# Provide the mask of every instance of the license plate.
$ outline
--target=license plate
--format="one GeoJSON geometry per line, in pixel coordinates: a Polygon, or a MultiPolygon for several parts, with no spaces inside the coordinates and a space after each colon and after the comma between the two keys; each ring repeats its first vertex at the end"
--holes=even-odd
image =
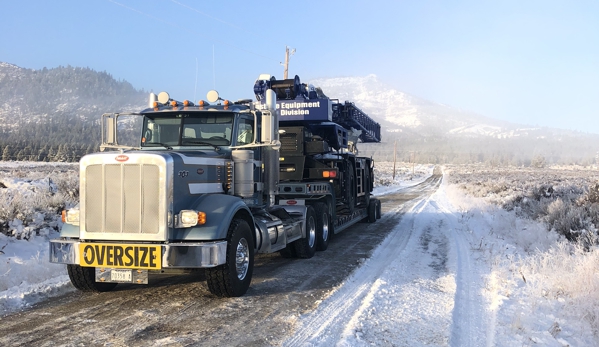
{"type": "Polygon", "coordinates": [[[110,271],[110,277],[111,281],[120,282],[132,282],[132,270],[126,269],[112,269],[112,271],[110,271]]]}
{"type": "Polygon", "coordinates": [[[95,267],[95,278],[96,282],[107,283],[123,283],[144,284],[148,284],[148,270],[136,269],[125,269],[103,268],[95,267]]]}
{"type": "Polygon", "coordinates": [[[148,269],[152,270],[161,269],[161,246],[157,245],[135,244],[114,244],[92,243],[79,243],[80,261],[80,265],[84,267],[99,267],[129,269],[148,269]]]}

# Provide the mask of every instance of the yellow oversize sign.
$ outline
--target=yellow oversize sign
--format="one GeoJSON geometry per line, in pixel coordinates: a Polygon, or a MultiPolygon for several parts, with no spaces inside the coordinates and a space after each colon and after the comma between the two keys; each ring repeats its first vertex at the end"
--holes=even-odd
{"type": "Polygon", "coordinates": [[[81,256],[80,265],[84,267],[97,267],[120,268],[143,269],[161,269],[161,247],[156,245],[130,244],[97,244],[83,243],[79,245],[79,249],[81,256]]]}

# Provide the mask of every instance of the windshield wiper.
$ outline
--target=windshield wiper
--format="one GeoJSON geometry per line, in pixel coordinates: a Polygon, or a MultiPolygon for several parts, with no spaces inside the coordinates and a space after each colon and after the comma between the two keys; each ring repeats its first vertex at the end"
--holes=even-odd
{"type": "Polygon", "coordinates": [[[185,140],[187,141],[182,141],[182,145],[189,144],[199,144],[208,145],[213,147],[217,150],[220,150],[220,146],[207,142],[203,141],[189,140],[190,141],[185,140]]]}
{"type": "Polygon", "coordinates": [[[169,145],[159,142],[147,142],[145,143],[146,145],[151,144],[156,144],[161,145],[167,149],[168,150],[173,150],[173,148],[169,145]]]}

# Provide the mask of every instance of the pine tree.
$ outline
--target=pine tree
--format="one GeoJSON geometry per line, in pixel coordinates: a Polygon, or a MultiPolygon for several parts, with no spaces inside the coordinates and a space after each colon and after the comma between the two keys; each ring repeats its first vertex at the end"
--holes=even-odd
{"type": "Polygon", "coordinates": [[[4,148],[2,155],[2,160],[5,161],[10,161],[12,158],[11,147],[10,145],[6,145],[4,148]]]}

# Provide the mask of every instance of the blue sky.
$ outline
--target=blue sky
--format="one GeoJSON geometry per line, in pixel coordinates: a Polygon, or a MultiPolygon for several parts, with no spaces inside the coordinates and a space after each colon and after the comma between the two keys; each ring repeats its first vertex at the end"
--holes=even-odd
{"type": "Polygon", "coordinates": [[[201,99],[209,89],[216,88],[223,97],[233,99],[253,97],[252,83],[260,73],[268,73],[282,79],[285,46],[296,48],[296,53],[291,57],[290,76],[297,74],[305,81],[313,78],[376,75],[385,83],[399,90],[423,98],[498,119],[530,125],[554,127],[599,133],[599,1],[485,1],[389,1],[374,0],[364,1],[277,1],[107,0],[65,1],[0,0],[2,10],[0,60],[26,68],[36,69],[70,65],[108,72],[118,79],[127,80],[136,87],[157,92],[167,90],[174,99],[201,99]]]}

